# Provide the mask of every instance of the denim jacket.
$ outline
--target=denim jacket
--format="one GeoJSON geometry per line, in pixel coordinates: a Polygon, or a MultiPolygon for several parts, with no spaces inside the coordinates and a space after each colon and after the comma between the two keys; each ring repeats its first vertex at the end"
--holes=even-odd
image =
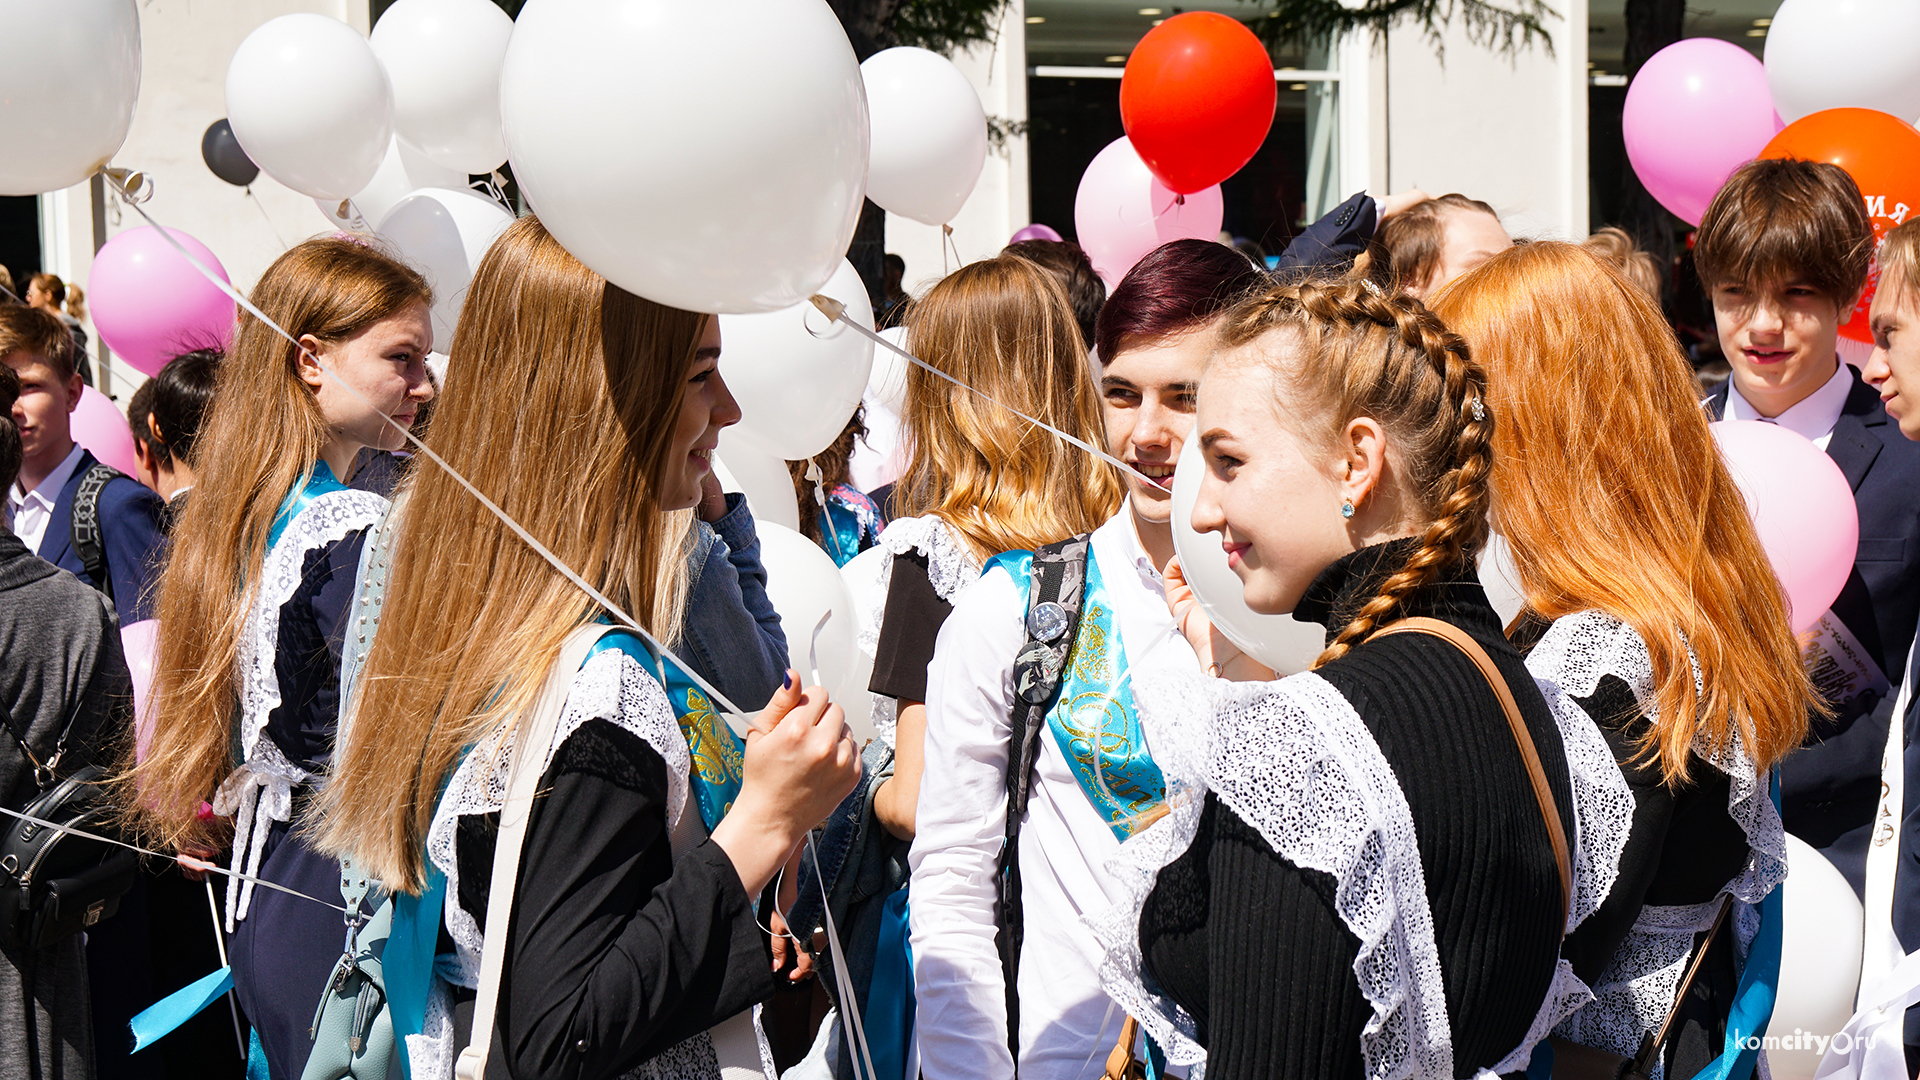
{"type": "Polygon", "coordinates": [[[691,559],[693,577],[683,621],[681,639],[674,651],[743,710],[763,708],[781,682],[788,664],[788,648],[779,619],[766,592],[767,575],[760,559],[760,544],[744,494],[728,493],[726,513],[716,522],[698,524],[699,535],[691,559]]]}

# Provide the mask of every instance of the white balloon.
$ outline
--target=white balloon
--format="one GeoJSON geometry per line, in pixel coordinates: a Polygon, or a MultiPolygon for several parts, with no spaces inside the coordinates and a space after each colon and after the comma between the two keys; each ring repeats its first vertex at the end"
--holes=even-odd
{"type": "Polygon", "coordinates": [[[849,483],[860,491],[870,493],[898,481],[904,474],[907,463],[905,442],[902,436],[902,423],[899,416],[877,401],[867,400],[864,418],[867,434],[855,443],[848,465],[849,483]]]}
{"type": "MultiPolygon", "coordinates": [[[[1789,833],[1786,837],[1789,878],[1782,884],[1783,940],[1777,995],[1768,1032],[1785,1036],[1797,1030],[1823,1035],[1839,1032],[1853,1015],[1864,936],[1863,906],[1844,877],[1821,853],[1789,833]]],[[[1769,1049],[1766,1057],[1776,1080],[1811,1080],[1823,1057],[1811,1044],[1804,1049],[1769,1049]]]]}
{"type": "Polygon", "coordinates": [[[724,491],[738,491],[746,496],[749,509],[757,522],[774,523],[796,531],[799,527],[798,504],[790,474],[783,460],[740,438],[736,426],[723,430],[713,461],[714,469],[724,491]]]}
{"type": "Polygon", "coordinates": [[[1174,545],[1184,574],[1202,610],[1216,628],[1249,655],[1283,675],[1306,671],[1326,646],[1326,630],[1318,624],[1299,621],[1288,615],[1255,614],[1245,603],[1243,584],[1231,568],[1216,535],[1196,533],[1191,522],[1205,463],[1196,440],[1185,443],[1176,466],[1172,500],[1172,526],[1174,545]]]}
{"type": "Polygon", "coordinates": [[[493,200],[467,190],[431,188],[416,191],[396,205],[379,223],[378,230],[406,259],[426,276],[434,291],[432,318],[436,348],[450,350],[458,320],[475,270],[491,244],[513,223],[514,216],[493,200]]]}
{"type": "Polygon", "coordinates": [[[286,186],[316,199],[346,200],[366,186],[378,170],[392,139],[392,97],[387,75],[365,38],[341,21],[320,15],[300,12],[266,21],[241,43],[228,68],[224,93],[229,123],[242,148],[260,168],[286,186]]]}
{"type": "Polygon", "coordinates": [[[18,2],[0,6],[0,149],[0,195],[32,195],[59,190],[82,182],[120,150],[129,130],[140,85],[142,58],[138,13],[134,0],[59,0],[55,2],[18,2]]]}
{"type": "Polygon", "coordinates": [[[1915,63],[1915,43],[1920,41],[1920,0],[1785,0],[1773,15],[1764,50],[1764,63],[1776,111],[1789,123],[1815,112],[1836,107],[1874,108],[1904,118],[1920,114],[1920,63],[1915,63]]]}
{"type": "Polygon", "coordinates": [[[867,105],[852,47],[824,0],[529,0],[518,17],[502,71],[502,113],[514,176],[550,232],[583,263],[628,291],[677,308],[709,312],[771,312],[803,301],[831,278],[847,252],[863,202],[868,151],[867,105]]]}
{"type": "Polygon", "coordinates": [[[491,0],[399,0],[382,15],[371,35],[371,47],[385,66],[393,87],[395,127],[400,136],[417,146],[433,161],[464,174],[490,173],[508,156],[500,116],[500,72],[514,21],[491,0]]]}
{"type": "MultiPolygon", "coordinates": [[[[763,314],[721,315],[721,372],[743,415],[737,430],[741,438],[784,460],[803,460],[823,451],[839,437],[860,401],[868,382],[875,347],[873,341],[841,322],[831,321],[808,301],[782,310],[763,314]]],[[[871,331],[874,322],[866,288],[857,272],[843,258],[837,271],[818,291],[847,305],[847,317],[871,331]]]]}
{"type": "MultiPolygon", "coordinates": [[[[400,201],[421,188],[466,189],[468,174],[436,164],[421,151],[396,136],[391,139],[384,159],[371,180],[351,198],[351,208],[365,224],[362,228],[370,232],[400,201]]],[[[317,200],[330,220],[340,223],[344,220],[337,213],[338,201],[317,200]]]]}
{"type": "MultiPolygon", "coordinates": [[[[909,361],[892,350],[875,346],[872,366],[868,379],[865,399],[869,404],[878,403],[896,414],[902,410],[905,402],[907,373],[912,366],[909,361]]],[[[911,351],[906,339],[906,327],[896,326],[879,331],[879,336],[905,351],[911,351]]]]}
{"type": "Polygon", "coordinates": [[[860,65],[871,115],[872,146],[867,175],[867,196],[888,211],[931,225],[946,224],[959,212],[976,185],[988,148],[986,117],[977,92],[953,63],[935,52],[913,47],[895,47],[876,53],[860,65]]]}
{"type": "Polygon", "coordinates": [[[851,694],[850,678],[854,670],[856,619],[853,600],[838,568],[822,549],[794,530],[771,522],[757,521],[762,563],[767,572],[767,596],[778,614],[787,640],[790,665],[810,682],[817,667],[820,683],[835,702],[851,694]]]}

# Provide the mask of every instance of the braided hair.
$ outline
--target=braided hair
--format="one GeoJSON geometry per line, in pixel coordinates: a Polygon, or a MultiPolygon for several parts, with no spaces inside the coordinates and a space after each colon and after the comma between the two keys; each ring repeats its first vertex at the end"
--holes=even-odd
{"type": "Polygon", "coordinates": [[[1407,482],[1407,496],[1428,523],[1410,560],[1384,582],[1315,662],[1315,668],[1339,658],[1394,616],[1414,593],[1468,568],[1487,539],[1494,417],[1485,404],[1486,377],[1462,338],[1452,332],[1417,299],[1385,290],[1360,276],[1279,286],[1241,303],[1222,320],[1221,346],[1239,356],[1259,357],[1274,368],[1277,395],[1308,406],[1285,420],[1305,436],[1331,443],[1354,417],[1369,416],[1384,428],[1407,482]],[[1291,335],[1299,347],[1286,363],[1274,351],[1241,348],[1277,332],[1291,335]]]}

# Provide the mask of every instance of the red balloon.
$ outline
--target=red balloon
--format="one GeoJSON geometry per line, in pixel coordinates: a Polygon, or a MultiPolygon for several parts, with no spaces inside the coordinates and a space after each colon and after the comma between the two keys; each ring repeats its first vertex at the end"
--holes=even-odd
{"type": "MultiPolygon", "coordinates": [[[[1873,228],[1876,248],[1890,231],[1909,219],[1920,207],[1920,131],[1906,121],[1886,113],[1864,108],[1836,108],[1813,113],[1787,126],[1771,140],[1759,156],[1764,159],[1792,158],[1836,164],[1849,173],[1862,193],[1873,228]]],[[[1877,258],[1870,268],[1869,285],[1849,321],[1840,328],[1844,335],[1859,342],[1872,342],[1868,312],[1879,274],[1877,258]]]]}
{"type": "Polygon", "coordinates": [[[1222,14],[1201,11],[1175,15],[1148,32],[1130,54],[1121,80],[1119,103],[1125,132],[1147,167],[1168,188],[1183,195],[1205,190],[1235,173],[1251,159],[1265,139],[1275,117],[1276,89],[1271,58],[1257,37],[1241,23],[1222,14]]]}

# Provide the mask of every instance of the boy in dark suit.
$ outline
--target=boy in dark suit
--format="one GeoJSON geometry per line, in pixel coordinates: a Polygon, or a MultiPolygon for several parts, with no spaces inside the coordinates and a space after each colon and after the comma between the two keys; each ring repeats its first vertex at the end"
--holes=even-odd
{"type": "Polygon", "coordinates": [[[73,531],[75,499],[97,461],[71,437],[70,417],[84,385],[74,368],[73,339],[59,319],[34,308],[0,307],[0,360],[19,376],[23,389],[11,412],[23,439],[23,466],[6,499],[13,530],[37,555],[91,584],[115,602],[121,626],[151,618],[152,588],[160,552],[162,501],[151,489],[115,472],[96,492],[99,572],[90,574],[85,557],[89,545],[76,542],[73,531]]]}
{"type": "Polygon", "coordinates": [[[1787,758],[1781,768],[1784,824],[1789,831],[1823,852],[1863,894],[1867,846],[1879,795],[1881,766],[1895,694],[1904,674],[1920,608],[1920,447],[1900,437],[1875,390],[1837,356],[1837,336],[1865,289],[1874,240],[1857,185],[1842,169],[1826,163],[1772,160],[1751,162],[1735,172],[1707,210],[1695,243],[1695,261],[1714,308],[1720,342],[1733,374],[1706,402],[1715,419],[1763,420],[1793,430],[1822,446],[1853,487],[1859,514],[1859,544],[1852,572],[1827,621],[1853,638],[1885,679],[1869,690],[1861,679],[1830,703],[1835,715],[1814,719],[1806,745],[1787,758]]]}

